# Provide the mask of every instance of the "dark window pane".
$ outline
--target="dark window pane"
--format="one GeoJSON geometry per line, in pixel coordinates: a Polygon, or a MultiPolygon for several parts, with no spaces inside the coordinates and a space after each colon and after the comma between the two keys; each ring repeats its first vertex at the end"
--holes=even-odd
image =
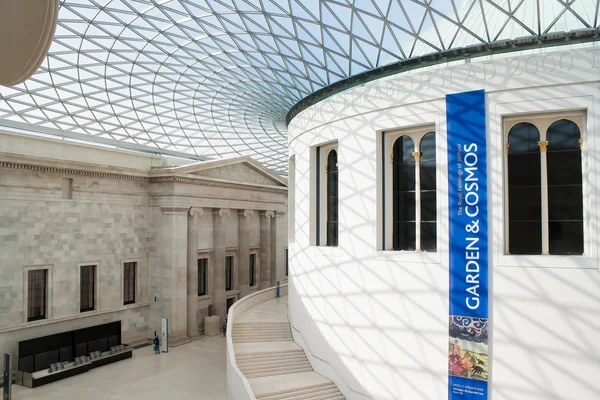
{"type": "Polygon", "coordinates": [[[437,241],[436,234],[437,211],[436,178],[435,132],[428,132],[421,140],[421,160],[419,164],[420,172],[420,189],[421,199],[420,203],[421,211],[421,250],[430,251],[436,251],[436,245],[437,241]]]}
{"type": "Polygon", "coordinates": [[[38,270],[32,270],[28,271],[28,321],[33,321],[46,318],[46,288],[47,270],[43,269],[38,270]]]}
{"type": "Polygon", "coordinates": [[[421,222],[435,222],[437,213],[436,202],[436,191],[421,191],[421,222]]]}
{"type": "Polygon", "coordinates": [[[549,221],[549,240],[550,254],[559,255],[580,255],[584,253],[583,242],[583,221],[549,221]]]}
{"type": "Polygon", "coordinates": [[[124,264],[124,304],[131,304],[135,302],[135,286],[136,264],[138,263],[133,262],[129,262],[124,264]]]}
{"type": "Polygon", "coordinates": [[[393,173],[393,250],[415,250],[416,243],[415,230],[415,213],[416,207],[415,200],[415,162],[412,154],[414,150],[414,145],[412,139],[407,136],[401,136],[395,142],[393,148],[393,163],[392,167],[393,173]]]}
{"type": "Polygon", "coordinates": [[[539,131],[530,123],[519,123],[510,130],[508,137],[509,148],[507,169],[508,175],[509,250],[509,254],[542,254],[541,219],[541,161],[538,143],[539,139],[539,131]]]}
{"type": "Polygon", "coordinates": [[[286,247],[285,252],[285,276],[288,276],[289,270],[288,271],[289,265],[288,254],[288,250],[286,247]]]}
{"type": "Polygon", "coordinates": [[[338,219],[338,164],[337,153],[334,149],[329,152],[327,163],[327,246],[338,246],[338,225],[337,227],[338,219]]]}
{"type": "Polygon", "coordinates": [[[520,255],[533,254],[542,254],[542,242],[541,221],[511,221],[509,228],[510,246],[509,250],[510,254],[520,255]]]}
{"type": "Polygon", "coordinates": [[[572,220],[583,221],[582,196],[582,189],[581,185],[574,185],[570,186],[558,185],[553,186],[549,185],[548,189],[549,205],[549,221],[572,220]]]}
{"type": "Polygon", "coordinates": [[[89,266],[81,266],[80,293],[80,310],[81,312],[94,310],[94,306],[95,274],[95,268],[94,264],[89,266]]]}
{"type": "Polygon", "coordinates": [[[254,286],[256,285],[255,276],[255,259],[256,255],[252,253],[249,257],[249,284],[250,286],[254,286]]]}
{"type": "Polygon", "coordinates": [[[547,153],[548,177],[549,238],[549,254],[578,255],[583,254],[583,206],[582,183],[582,168],[581,151],[579,143],[580,131],[576,124],[571,121],[565,119],[554,122],[547,131],[548,148],[547,153]]]}
{"type": "Polygon", "coordinates": [[[207,259],[203,258],[204,259],[198,259],[198,296],[202,296],[206,295],[207,270],[207,259]]]}
{"type": "Polygon", "coordinates": [[[412,251],[416,250],[416,235],[415,237],[416,229],[416,222],[395,222],[395,228],[396,228],[395,232],[393,246],[394,244],[394,250],[408,250],[412,251]]]}
{"type": "Polygon", "coordinates": [[[226,258],[225,269],[226,274],[225,278],[226,280],[225,285],[225,289],[228,290],[232,290],[233,286],[232,284],[233,282],[233,274],[232,265],[233,257],[231,256],[227,256],[226,258]]]}
{"type": "Polygon", "coordinates": [[[428,132],[421,140],[420,147],[421,145],[420,176],[421,185],[420,187],[421,191],[426,190],[436,190],[436,170],[435,137],[435,132],[428,132]]]}
{"type": "Polygon", "coordinates": [[[437,231],[436,222],[429,222],[421,221],[421,249],[424,251],[428,251],[432,252],[437,250],[437,231]]]}

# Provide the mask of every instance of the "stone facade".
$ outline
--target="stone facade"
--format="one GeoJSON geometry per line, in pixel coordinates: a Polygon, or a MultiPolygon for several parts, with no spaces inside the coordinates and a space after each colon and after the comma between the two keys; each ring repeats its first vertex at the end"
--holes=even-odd
{"type": "Polygon", "coordinates": [[[16,360],[17,342],[26,339],[116,320],[122,320],[123,340],[130,343],[146,340],[160,330],[160,318],[169,318],[170,343],[178,344],[203,333],[203,317],[208,314],[208,305],[214,304],[222,323],[225,319],[227,299],[238,299],[260,288],[271,286],[285,274],[285,248],[287,244],[287,218],[279,218],[287,209],[287,181],[247,157],[175,166],[165,166],[180,161],[27,136],[0,132],[0,352],[11,352],[16,360]],[[47,269],[46,319],[27,322],[27,273],[28,269],[47,269]],[[96,264],[95,306],[93,311],[80,312],[80,266],[96,264]],[[135,303],[124,305],[124,262],[137,262],[135,303]],[[208,258],[206,295],[198,296],[197,258],[208,258]],[[255,254],[260,272],[258,285],[249,287],[248,259],[250,254],[255,254]],[[233,288],[225,291],[225,256],[233,256],[233,288]]]}

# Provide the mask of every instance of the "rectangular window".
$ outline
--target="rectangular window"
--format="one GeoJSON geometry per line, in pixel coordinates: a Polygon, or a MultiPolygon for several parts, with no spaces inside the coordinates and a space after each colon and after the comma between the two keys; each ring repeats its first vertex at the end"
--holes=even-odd
{"type": "Polygon", "coordinates": [[[207,258],[202,258],[198,260],[198,296],[205,296],[207,291],[206,283],[207,281],[207,258]]]}
{"type": "Polygon", "coordinates": [[[28,270],[28,321],[33,321],[47,318],[46,317],[46,289],[47,285],[46,281],[47,277],[47,269],[41,269],[37,270],[28,270]]]}
{"type": "Polygon", "coordinates": [[[136,283],[135,285],[136,277],[136,270],[137,262],[126,262],[124,265],[124,305],[135,303],[135,299],[136,283]]]}
{"type": "Polygon", "coordinates": [[[95,265],[89,265],[85,266],[81,266],[80,285],[80,312],[90,311],[94,310],[95,304],[95,265]]]}
{"type": "Polygon", "coordinates": [[[288,248],[285,248],[285,261],[284,259],[285,265],[285,276],[287,277],[289,272],[288,267],[289,269],[288,249],[288,248]]]}
{"type": "Polygon", "coordinates": [[[227,291],[233,289],[233,256],[226,256],[225,263],[225,280],[226,280],[225,284],[225,288],[227,291]]]}
{"type": "Polygon", "coordinates": [[[252,286],[256,286],[257,281],[256,276],[256,254],[250,254],[249,259],[249,286],[254,287],[252,286]]]}
{"type": "Polygon", "coordinates": [[[506,254],[521,255],[584,255],[584,212],[582,148],[583,144],[583,114],[569,112],[562,114],[546,114],[512,117],[504,119],[505,129],[505,212],[508,225],[505,229],[506,236],[506,254]]]}
{"type": "Polygon", "coordinates": [[[385,132],[383,136],[382,180],[383,218],[382,228],[383,236],[383,250],[414,251],[419,252],[424,251],[433,252],[437,251],[437,241],[436,144],[434,127],[430,126],[392,132],[385,132]]]}

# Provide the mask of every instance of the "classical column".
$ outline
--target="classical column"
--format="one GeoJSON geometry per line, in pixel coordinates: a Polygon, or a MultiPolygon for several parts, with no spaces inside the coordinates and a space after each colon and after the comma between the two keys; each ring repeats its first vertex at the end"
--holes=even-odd
{"type": "Polygon", "coordinates": [[[261,244],[260,253],[260,289],[264,289],[272,286],[271,283],[271,220],[274,216],[274,211],[260,211],[260,246],[261,244]]]}
{"type": "Polygon", "coordinates": [[[198,243],[198,217],[203,215],[203,208],[193,207],[189,209],[188,224],[188,259],[187,282],[187,295],[188,303],[187,307],[188,323],[188,335],[190,338],[199,336],[198,326],[199,328],[198,315],[198,269],[197,265],[198,243]]]}
{"type": "Polygon", "coordinates": [[[230,215],[230,209],[214,209],[213,212],[213,284],[213,291],[212,298],[216,313],[221,319],[221,325],[224,321],[226,312],[225,287],[225,267],[226,245],[226,217],[230,215]]]}
{"type": "Polygon", "coordinates": [[[159,284],[161,296],[161,317],[169,319],[169,345],[177,345],[189,341],[188,337],[187,302],[187,273],[188,223],[187,219],[189,208],[161,207],[162,214],[161,219],[159,250],[160,254],[160,280],[159,284]]]}
{"type": "Polygon", "coordinates": [[[278,263],[278,259],[277,255],[279,248],[282,244],[279,237],[280,230],[278,229],[278,225],[285,214],[285,212],[275,212],[275,218],[272,218],[271,223],[271,267],[270,265],[271,273],[270,271],[271,279],[271,286],[275,286],[277,280],[281,277],[277,271],[278,263]]]}
{"type": "Polygon", "coordinates": [[[237,262],[238,270],[238,287],[240,291],[239,297],[241,298],[245,296],[249,293],[249,255],[250,245],[250,224],[251,218],[254,214],[254,212],[250,210],[238,210],[238,258],[237,262]]]}

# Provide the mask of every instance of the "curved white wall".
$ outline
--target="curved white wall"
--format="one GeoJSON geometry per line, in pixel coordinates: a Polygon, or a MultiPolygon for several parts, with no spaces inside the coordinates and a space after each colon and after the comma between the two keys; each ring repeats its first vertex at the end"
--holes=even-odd
{"type": "Polygon", "coordinates": [[[290,276],[289,309],[295,340],[305,347],[315,370],[333,380],[350,400],[368,398],[422,400],[446,399],[449,305],[446,119],[445,94],[484,89],[486,98],[490,256],[490,391],[494,400],[560,399],[597,400],[600,396],[600,278],[598,267],[598,202],[596,141],[600,120],[600,42],[590,44],[548,48],[454,62],[384,78],[347,91],[323,101],[299,114],[289,125],[290,154],[295,162],[293,187],[295,199],[293,242],[289,244],[290,276]],[[584,109],[587,117],[583,131],[585,255],[578,257],[554,256],[506,256],[503,250],[503,144],[502,117],[511,114],[584,109]],[[428,253],[379,251],[380,245],[380,131],[422,124],[435,124],[437,134],[438,252],[428,253]],[[311,147],[337,139],[339,147],[339,247],[311,247],[311,196],[315,196],[311,181],[311,147]]]}

